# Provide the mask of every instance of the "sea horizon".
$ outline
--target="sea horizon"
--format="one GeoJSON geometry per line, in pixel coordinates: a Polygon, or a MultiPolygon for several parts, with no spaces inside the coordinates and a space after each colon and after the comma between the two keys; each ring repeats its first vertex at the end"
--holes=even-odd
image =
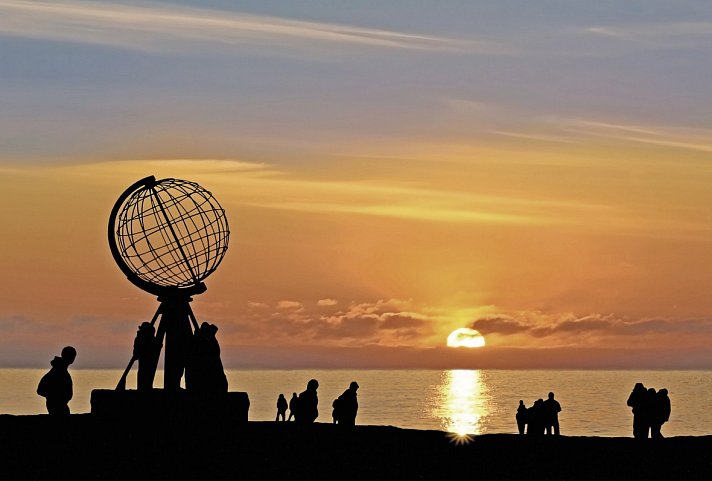
{"type": "MultiPolygon", "coordinates": [[[[712,433],[712,414],[705,409],[712,401],[712,395],[706,388],[712,380],[712,370],[695,369],[683,370],[508,370],[498,369],[467,370],[405,369],[250,369],[244,370],[226,369],[230,391],[247,391],[251,402],[249,421],[270,421],[275,419],[277,396],[283,393],[288,399],[293,392],[300,393],[312,377],[319,381],[319,422],[331,423],[331,402],[355,380],[360,384],[358,425],[390,425],[404,428],[445,431],[473,435],[516,432],[515,413],[520,398],[529,408],[537,398],[545,398],[551,390],[562,405],[560,420],[562,435],[632,437],[632,414],[625,402],[635,382],[642,382],[648,387],[669,389],[672,406],[671,419],[662,428],[665,436],[694,436],[712,433]]],[[[36,386],[45,369],[21,368],[0,368],[0,414],[27,415],[46,413],[44,399],[35,394],[36,386]]],[[[91,411],[90,398],[92,389],[114,389],[122,373],[121,369],[72,369],[75,396],[70,403],[72,413],[87,413],[91,411]]],[[[128,377],[127,389],[135,389],[135,370],[128,377]]],[[[155,386],[162,387],[162,371],[158,371],[155,386]]]]}

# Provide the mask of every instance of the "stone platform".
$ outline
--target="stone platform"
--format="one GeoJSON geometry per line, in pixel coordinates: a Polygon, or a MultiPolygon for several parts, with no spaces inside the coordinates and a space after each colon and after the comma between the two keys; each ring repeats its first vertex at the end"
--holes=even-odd
{"type": "Polygon", "coordinates": [[[95,415],[113,417],[170,416],[182,417],[186,416],[191,417],[199,416],[218,417],[240,423],[247,423],[250,403],[247,392],[231,392],[209,395],[182,390],[174,392],[168,392],[161,389],[154,389],[150,391],[122,390],[93,390],[91,394],[91,413],[95,415]]]}

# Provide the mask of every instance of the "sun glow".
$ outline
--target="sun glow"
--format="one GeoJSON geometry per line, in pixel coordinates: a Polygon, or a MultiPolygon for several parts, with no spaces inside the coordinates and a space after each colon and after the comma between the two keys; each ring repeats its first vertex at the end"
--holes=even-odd
{"type": "Polygon", "coordinates": [[[459,328],[452,332],[447,339],[447,347],[455,347],[478,348],[485,346],[485,338],[476,330],[468,328],[459,328]]]}

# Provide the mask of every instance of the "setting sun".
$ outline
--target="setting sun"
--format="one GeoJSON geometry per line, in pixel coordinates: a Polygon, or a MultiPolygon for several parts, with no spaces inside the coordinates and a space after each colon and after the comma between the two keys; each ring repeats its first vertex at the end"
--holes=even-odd
{"type": "Polygon", "coordinates": [[[468,328],[459,328],[452,332],[447,339],[447,347],[456,347],[479,348],[485,346],[485,338],[476,330],[468,328]]]}

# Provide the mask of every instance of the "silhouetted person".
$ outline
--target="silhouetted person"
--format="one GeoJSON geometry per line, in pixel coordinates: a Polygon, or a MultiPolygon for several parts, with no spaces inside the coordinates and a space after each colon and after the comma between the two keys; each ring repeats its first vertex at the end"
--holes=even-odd
{"type": "Polygon", "coordinates": [[[647,391],[642,383],[636,383],[627,401],[627,405],[632,408],[633,416],[633,434],[634,438],[641,439],[647,438],[648,426],[646,416],[646,403],[647,391]]]}
{"type": "Polygon", "coordinates": [[[191,351],[186,368],[186,388],[193,391],[211,394],[226,393],[228,388],[227,380],[220,357],[220,348],[216,336],[218,329],[215,325],[203,322],[200,327],[194,334],[191,344],[191,351]]]}
{"type": "Polygon", "coordinates": [[[661,431],[662,424],[668,421],[671,413],[671,407],[667,389],[663,388],[657,392],[652,416],[651,431],[651,437],[655,439],[659,439],[663,438],[661,431]]]}
{"type": "Polygon", "coordinates": [[[333,403],[334,410],[332,414],[334,422],[346,427],[353,427],[355,424],[355,420],[358,410],[357,391],[359,386],[355,381],[350,383],[350,387],[341,394],[333,403]]]}
{"type": "Polygon", "coordinates": [[[545,428],[546,435],[560,435],[559,423],[558,418],[558,414],[561,410],[560,403],[554,399],[554,393],[549,391],[547,400],[543,402],[544,410],[543,409],[545,428]]]}
{"type": "Polygon", "coordinates": [[[292,417],[296,418],[296,414],[298,407],[299,400],[297,395],[295,391],[292,397],[289,402],[289,407],[290,413],[288,418],[287,421],[291,421],[292,417]]]}
{"type": "Polygon", "coordinates": [[[528,408],[527,413],[528,424],[527,425],[527,435],[540,436],[544,434],[545,420],[545,408],[543,399],[539,399],[533,403],[532,407],[528,408]]]}
{"type": "Polygon", "coordinates": [[[55,357],[51,362],[51,370],[43,376],[40,381],[37,390],[38,394],[46,398],[46,404],[49,415],[70,415],[68,403],[73,397],[73,389],[72,380],[67,367],[72,364],[76,357],[76,349],[70,346],[62,348],[61,357],[55,357]]]}
{"type": "Polygon", "coordinates": [[[521,435],[525,434],[525,430],[527,422],[527,409],[524,404],[523,400],[520,400],[516,415],[516,420],[519,434],[521,435]]]}
{"type": "Polygon", "coordinates": [[[228,391],[228,382],[221,359],[221,351],[216,336],[218,329],[216,325],[205,322],[201,326],[201,331],[206,336],[208,348],[207,368],[209,381],[209,387],[210,391],[221,392],[223,393],[228,391]]]}
{"type": "Polygon", "coordinates": [[[288,405],[283,393],[279,395],[277,402],[277,415],[275,421],[279,421],[280,416],[282,419],[282,421],[286,421],[286,412],[288,405]]]}
{"type": "Polygon", "coordinates": [[[139,327],[134,341],[133,354],[134,358],[138,361],[137,388],[140,391],[147,391],[152,389],[158,362],[162,345],[155,335],[155,327],[148,322],[143,322],[139,327]]]}
{"type": "Polygon", "coordinates": [[[318,401],[317,390],[319,386],[318,381],[314,379],[312,379],[308,382],[306,390],[300,393],[298,400],[298,408],[296,414],[296,422],[300,424],[312,424],[318,418],[318,401]]]}
{"type": "Polygon", "coordinates": [[[643,422],[645,423],[644,430],[643,438],[647,438],[649,434],[652,430],[653,423],[655,422],[655,415],[657,400],[657,394],[655,388],[649,388],[646,393],[644,397],[643,406],[643,422]]]}

